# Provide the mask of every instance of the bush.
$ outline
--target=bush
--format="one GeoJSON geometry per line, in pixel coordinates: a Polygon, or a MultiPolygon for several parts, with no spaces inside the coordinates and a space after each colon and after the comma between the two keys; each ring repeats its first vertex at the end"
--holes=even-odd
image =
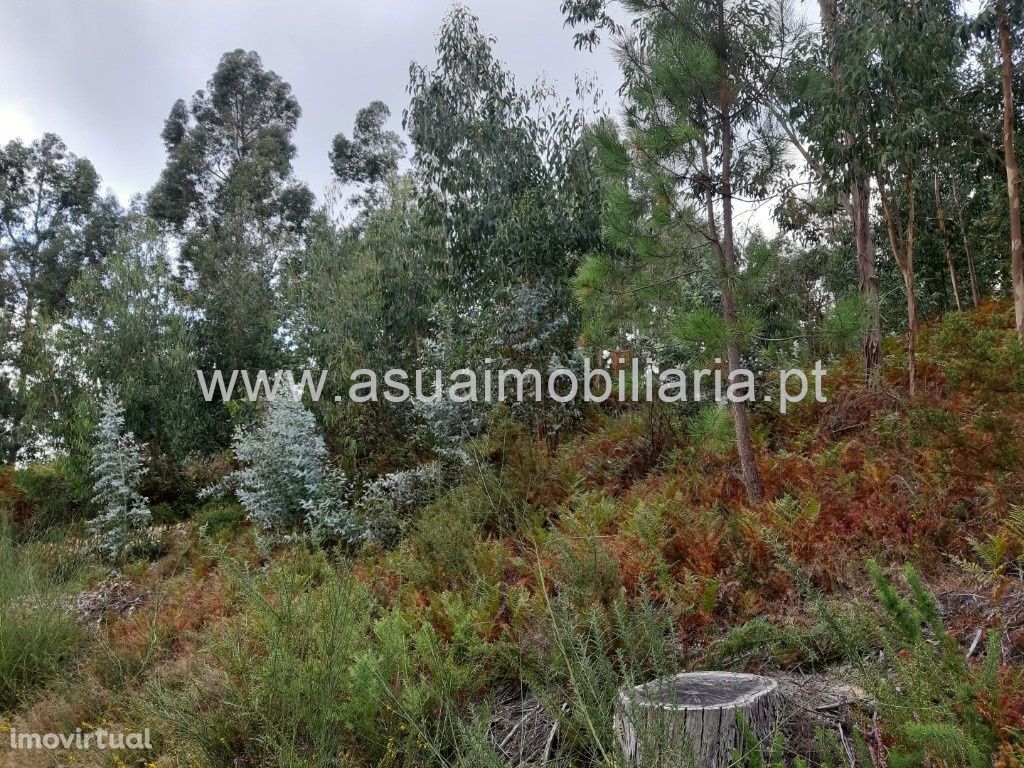
{"type": "Polygon", "coordinates": [[[23,703],[30,693],[58,673],[74,655],[84,637],[72,617],[59,606],[59,596],[38,562],[24,551],[15,548],[8,525],[0,523],[0,711],[10,710],[23,703]]]}
{"type": "Polygon", "coordinates": [[[391,473],[377,478],[365,487],[355,507],[358,516],[365,523],[374,539],[386,544],[394,542],[404,532],[414,511],[432,502],[437,496],[441,487],[441,465],[437,462],[431,462],[411,469],[391,473]]]}
{"type": "Polygon", "coordinates": [[[17,484],[22,488],[28,501],[34,507],[31,523],[32,532],[40,532],[49,528],[68,525],[82,519],[84,515],[86,496],[67,473],[63,464],[59,461],[47,464],[33,464],[17,472],[17,484]]]}
{"type": "Polygon", "coordinates": [[[233,442],[235,457],[243,467],[229,475],[226,482],[235,486],[237,496],[253,522],[263,530],[282,532],[305,531],[318,540],[339,540],[353,545],[367,538],[367,531],[357,523],[348,504],[349,484],[343,472],[331,465],[324,441],[317,432],[314,416],[301,402],[289,397],[279,397],[270,402],[259,424],[251,431],[237,430],[233,442]]]}
{"type": "Polygon", "coordinates": [[[876,700],[884,731],[893,742],[888,756],[890,766],[945,765],[954,768],[978,768],[991,765],[999,741],[994,721],[1002,704],[1011,700],[1018,681],[1004,679],[1000,672],[1000,633],[991,631],[984,663],[977,666],[966,659],[955,638],[945,630],[935,598],[928,592],[911,566],[905,568],[909,597],[901,596],[874,560],[868,567],[885,614],[877,630],[887,668],[865,668],[864,685],[876,700]]]}
{"type": "Polygon", "coordinates": [[[242,505],[234,501],[214,500],[207,503],[197,511],[193,518],[199,529],[211,534],[237,527],[245,521],[246,511],[242,505]]]}
{"type": "Polygon", "coordinates": [[[468,601],[451,594],[441,595],[429,613],[377,606],[364,588],[334,570],[323,553],[294,551],[261,574],[234,565],[235,582],[246,621],[236,624],[210,648],[217,666],[177,689],[159,681],[150,686],[147,709],[188,764],[227,765],[323,766],[348,765],[433,765],[425,737],[451,740],[452,715],[487,684],[480,672],[487,662],[480,628],[494,621],[495,607],[488,601],[468,601]],[[397,753],[411,759],[392,761],[397,753]]]}

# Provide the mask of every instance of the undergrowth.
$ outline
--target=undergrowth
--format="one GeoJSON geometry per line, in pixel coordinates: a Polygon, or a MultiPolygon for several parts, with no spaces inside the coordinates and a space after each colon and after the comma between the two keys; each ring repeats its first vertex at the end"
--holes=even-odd
{"type": "MultiPolygon", "coordinates": [[[[141,609],[129,615],[110,615],[86,634],[59,604],[80,573],[71,537],[56,548],[0,537],[0,706],[25,721],[57,730],[97,718],[153,728],[156,749],[144,759],[160,766],[333,766],[498,768],[518,760],[574,768],[623,766],[611,719],[619,689],[683,670],[713,669],[824,674],[854,683],[866,693],[848,732],[821,731],[815,743],[796,755],[789,740],[741,755],[747,765],[934,766],[1021,765],[1024,703],[1021,692],[1022,630],[1020,460],[1024,453],[1024,357],[997,314],[985,309],[975,316],[953,315],[921,334],[922,392],[911,401],[891,379],[880,393],[863,390],[855,364],[830,371],[827,404],[806,403],[784,420],[768,412],[754,413],[757,453],[769,501],[750,507],[729,451],[697,440],[691,415],[658,409],[592,414],[579,432],[552,440],[503,417],[467,451],[467,463],[453,479],[399,510],[395,539],[370,540],[358,549],[269,542],[244,521],[240,506],[218,500],[200,508],[158,561],[131,563],[120,574],[146,595],[141,609]]],[[[27,521],[34,516],[14,489],[7,499],[27,521]]],[[[662,749],[666,767],[683,759],[662,749]]]]}

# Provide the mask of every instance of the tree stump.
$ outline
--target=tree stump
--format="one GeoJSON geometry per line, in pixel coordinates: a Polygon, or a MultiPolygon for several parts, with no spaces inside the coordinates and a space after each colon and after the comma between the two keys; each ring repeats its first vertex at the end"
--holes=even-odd
{"type": "Polygon", "coordinates": [[[739,720],[740,715],[764,752],[768,754],[781,710],[781,698],[776,681],[763,676],[723,672],[696,672],[681,674],[620,691],[612,724],[619,744],[629,764],[635,766],[691,766],[695,768],[722,768],[733,765],[733,750],[738,749],[741,754],[755,748],[756,744],[745,744],[739,720]]]}

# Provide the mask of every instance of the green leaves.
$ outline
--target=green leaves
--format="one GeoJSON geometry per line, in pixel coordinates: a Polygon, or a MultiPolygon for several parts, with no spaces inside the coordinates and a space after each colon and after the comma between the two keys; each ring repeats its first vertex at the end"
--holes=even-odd
{"type": "Polygon", "coordinates": [[[870,320],[868,309],[859,295],[853,294],[840,299],[821,323],[819,333],[824,347],[832,353],[838,356],[852,352],[859,347],[866,334],[870,320]]]}
{"type": "Polygon", "coordinates": [[[258,53],[239,49],[223,55],[205,90],[197,91],[188,103],[180,99],[173,104],[161,135],[167,149],[167,163],[147,202],[150,214],[185,233],[207,226],[225,228],[227,218],[243,217],[243,227],[288,230],[308,217],[312,200],[310,192],[299,194],[290,178],[292,160],[296,150],[290,139],[302,111],[289,86],[276,73],[264,69],[258,53]]]}
{"type": "Polygon", "coordinates": [[[735,444],[736,438],[732,419],[728,405],[712,404],[702,408],[689,424],[689,435],[693,443],[709,453],[721,455],[730,452],[735,444]]]}
{"type": "Polygon", "coordinates": [[[335,136],[330,153],[331,166],[336,178],[342,183],[378,183],[397,171],[398,161],[404,154],[405,146],[398,134],[385,128],[386,122],[390,116],[390,110],[382,101],[373,101],[357,113],[351,141],[342,132],[335,136]]]}
{"type": "Polygon", "coordinates": [[[428,224],[438,229],[442,248],[438,273],[445,292],[458,302],[476,303],[481,293],[522,282],[545,281],[559,289],[565,286],[573,270],[577,254],[589,250],[597,241],[598,190],[590,153],[613,150],[609,137],[596,130],[597,147],[583,140],[586,128],[585,112],[566,101],[557,99],[542,83],[528,89],[519,88],[510,72],[493,56],[492,40],[480,31],[478,19],[463,7],[455,8],[444,21],[433,67],[412,65],[409,104],[403,119],[413,144],[413,164],[422,183],[419,202],[428,224]]]}

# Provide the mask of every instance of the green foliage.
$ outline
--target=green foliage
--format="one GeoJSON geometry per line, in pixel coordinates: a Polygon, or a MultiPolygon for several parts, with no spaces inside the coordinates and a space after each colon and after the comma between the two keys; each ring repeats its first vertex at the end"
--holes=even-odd
{"type": "Polygon", "coordinates": [[[1000,522],[995,531],[980,539],[973,537],[968,538],[971,549],[979,563],[970,563],[958,558],[956,560],[965,570],[975,575],[985,584],[994,587],[1014,564],[1024,564],[1024,506],[1013,506],[1005,518],[1000,522]]]}
{"type": "Polygon", "coordinates": [[[323,562],[313,561],[294,569],[279,566],[260,580],[236,567],[235,580],[251,620],[227,635],[214,650],[229,675],[230,685],[224,690],[203,690],[215,681],[196,679],[197,685],[175,689],[156,684],[151,690],[147,708],[174,736],[172,747],[199,754],[207,765],[220,765],[244,756],[254,762],[267,761],[283,766],[338,764],[345,743],[368,707],[371,714],[379,708],[379,683],[352,667],[360,653],[369,618],[357,590],[334,575],[323,562]],[[200,707],[201,700],[216,691],[217,701],[214,707],[200,707]],[[321,581],[318,585],[309,581],[314,575],[321,581]]]}
{"type": "Polygon", "coordinates": [[[868,309],[861,298],[855,294],[840,299],[822,322],[820,332],[823,346],[837,356],[852,353],[866,335],[870,319],[868,309]]]}
{"type": "Polygon", "coordinates": [[[440,462],[431,462],[411,469],[394,472],[378,477],[363,488],[355,504],[358,517],[368,522],[372,529],[371,535],[378,541],[387,544],[394,543],[407,527],[414,513],[434,500],[442,491],[442,468],[440,462]]]}
{"type": "Polygon", "coordinates": [[[912,604],[897,593],[891,582],[887,579],[878,563],[873,559],[868,561],[868,572],[875,584],[877,594],[882,606],[888,614],[902,635],[905,642],[912,643],[918,643],[922,640],[921,629],[921,616],[912,604]]]}
{"type": "Polygon", "coordinates": [[[148,502],[140,493],[141,480],[148,470],[144,456],[145,446],[138,443],[132,433],[126,430],[124,408],[119,398],[109,391],[102,404],[101,418],[96,428],[93,452],[92,471],[94,479],[92,501],[98,512],[89,522],[89,531],[96,539],[95,546],[101,555],[110,561],[126,561],[148,552],[153,543],[148,531],[151,515],[148,502]]]}
{"type": "Polygon", "coordinates": [[[290,184],[291,159],[296,151],[290,139],[302,111],[289,86],[275,73],[264,69],[258,53],[239,49],[224,54],[205,89],[196,92],[189,103],[179,99],[172,107],[161,134],[169,160],[147,203],[153,216],[181,228],[230,225],[225,217],[242,216],[245,224],[260,227],[297,227],[308,213],[311,195],[303,186],[290,184]]]}
{"type": "Polygon", "coordinates": [[[397,133],[386,129],[385,125],[391,114],[390,110],[383,102],[374,101],[357,112],[351,140],[341,133],[335,136],[329,156],[335,178],[343,184],[360,184],[365,189],[352,201],[372,209],[379,198],[382,185],[391,176],[397,173],[398,163],[405,153],[405,145],[397,133]]]}
{"type": "Polygon", "coordinates": [[[32,692],[68,668],[84,639],[81,631],[60,601],[60,595],[37,559],[24,548],[16,546],[6,522],[0,520],[0,611],[4,619],[0,622],[0,712],[7,712],[24,703],[32,692]]]}
{"type": "Polygon", "coordinates": [[[108,260],[85,271],[73,290],[77,313],[60,331],[56,343],[59,362],[53,379],[44,386],[48,396],[79,405],[67,408],[55,431],[66,449],[75,452],[80,426],[79,412],[95,397],[90,386],[82,383],[100,381],[117,389],[125,405],[127,427],[141,440],[149,444],[154,453],[166,456],[179,467],[193,454],[210,450],[216,445],[216,425],[208,406],[201,402],[196,379],[197,357],[195,334],[182,305],[185,298],[180,281],[175,275],[169,245],[151,220],[134,211],[125,216],[108,260]]]}
{"type": "Polygon", "coordinates": [[[88,491],[84,489],[65,461],[58,460],[48,463],[33,463],[17,471],[16,481],[31,509],[31,516],[26,525],[28,536],[41,534],[48,529],[65,527],[82,520],[85,514],[88,491]]]}
{"type": "MultiPolygon", "coordinates": [[[[558,754],[568,761],[578,763],[614,764],[615,759],[621,759],[612,730],[612,716],[619,692],[623,686],[636,685],[677,671],[672,617],[669,613],[646,601],[630,602],[617,598],[605,607],[594,605],[582,610],[557,598],[547,598],[546,593],[541,628],[548,641],[540,666],[527,668],[524,673],[533,690],[558,719],[561,739],[558,754]]],[[[666,766],[681,756],[663,743],[661,747],[666,766]]]]}
{"type": "MultiPolygon", "coordinates": [[[[323,211],[311,219],[306,245],[289,264],[284,291],[290,308],[289,335],[294,339],[298,358],[311,360],[328,373],[324,390],[338,392],[347,390],[352,372],[364,368],[382,372],[394,368],[415,371],[424,339],[429,333],[434,286],[427,272],[423,219],[415,198],[417,189],[410,179],[393,179],[378,191],[373,201],[363,201],[356,228],[336,226],[323,211]]],[[[370,461],[378,462],[369,472],[386,471],[405,463],[415,429],[410,404],[351,403],[346,399],[343,403],[321,402],[314,405],[332,449],[346,460],[345,466],[353,476],[370,461]]]]}
{"type": "Polygon", "coordinates": [[[109,216],[116,219],[116,202],[101,201],[97,194],[99,176],[90,161],[73,155],[58,136],[48,132],[30,145],[14,139],[0,149],[0,292],[0,363],[8,373],[0,387],[0,417],[11,425],[0,434],[0,456],[7,463],[35,457],[47,427],[47,411],[33,401],[33,383],[46,374],[50,362],[46,347],[45,328],[69,312],[69,288],[84,266],[101,258],[109,216]]]}
{"type": "MultiPolygon", "coordinates": [[[[312,209],[312,192],[292,178],[292,160],[296,151],[291,139],[302,111],[289,86],[275,73],[265,69],[257,52],[238,49],[223,55],[205,90],[197,91],[188,103],[180,99],[173,105],[162,132],[168,158],[160,178],[147,198],[147,212],[185,238],[178,263],[188,286],[187,303],[199,313],[196,324],[198,361],[203,368],[277,370],[283,358],[277,337],[284,321],[277,285],[285,255],[294,250],[312,209]]],[[[224,431],[218,437],[226,442],[224,431]]]]}
{"type": "Polygon", "coordinates": [[[246,509],[240,504],[235,502],[220,500],[211,500],[204,504],[192,517],[193,522],[201,532],[213,534],[234,529],[241,525],[246,520],[246,509]]]}
{"type": "MultiPolygon", "coordinates": [[[[509,70],[494,58],[492,41],[480,30],[478,19],[464,7],[456,7],[445,19],[437,44],[437,63],[431,68],[413,65],[410,84],[411,102],[403,117],[413,148],[412,160],[418,179],[417,198],[426,227],[422,234],[427,247],[429,276],[437,290],[432,305],[432,333],[423,346],[422,365],[450,372],[467,367],[479,373],[486,359],[494,362],[493,368],[570,367],[578,326],[570,281],[580,254],[590,251],[599,238],[599,194],[585,137],[587,109],[556,97],[552,89],[540,83],[530,89],[519,88],[509,70]]],[[[486,429],[491,407],[460,408],[447,404],[425,407],[421,415],[440,448],[458,449],[474,430],[486,429]]],[[[559,408],[550,417],[552,433],[568,420],[559,408]]],[[[529,414],[538,408],[517,406],[529,414]]]]}
{"type": "Polygon", "coordinates": [[[146,709],[175,737],[171,749],[198,756],[209,766],[240,759],[283,766],[333,765],[356,756],[374,765],[400,754],[429,765],[439,754],[450,754],[457,715],[465,710],[465,696],[481,692],[480,667],[487,664],[487,653],[477,629],[488,616],[488,603],[468,601],[452,593],[440,596],[429,617],[399,608],[380,608],[360,586],[342,577],[319,555],[307,555],[258,575],[235,565],[234,580],[249,620],[228,632],[212,651],[228,676],[219,688],[214,679],[178,688],[152,685],[146,709]]]}
{"type": "Polygon", "coordinates": [[[714,454],[724,454],[730,451],[735,445],[735,435],[732,418],[729,407],[715,404],[703,407],[691,421],[689,429],[691,441],[701,450],[714,454]]]}
{"type": "MultiPolygon", "coordinates": [[[[994,52],[987,37],[995,2],[968,25],[954,0],[821,2],[826,37],[814,39],[777,0],[624,0],[629,27],[619,27],[604,0],[562,0],[582,47],[613,36],[623,77],[621,125],[604,117],[584,86],[571,101],[543,83],[521,88],[470,11],[458,6],[445,18],[431,65],[412,65],[404,124],[413,153],[409,173],[398,172],[405,147],[383,102],[371,102],[330,146],[335,195],[313,213],[313,194],[292,175],[300,107],[290,87],[251,51],[225,53],[205,89],[173,106],[163,131],[167,162],[143,209],[97,197],[97,172],[53,136],[0,148],[0,459],[0,512],[11,516],[23,543],[0,529],[0,710],[22,709],[30,723],[64,719],[29,699],[75,659],[83,639],[56,589],[78,577],[77,522],[87,509],[86,465],[95,469],[93,532],[111,561],[146,553],[149,524],[187,519],[200,486],[238,494],[205,502],[169,539],[171,557],[125,567],[147,596],[138,614],[111,612],[88,663],[73,671],[77,706],[126,720],[142,713],[161,728],[163,760],[181,764],[496,768],[508,759],[495,744],[492,711],[508,689],[543,709],[547,765],[620,766],[610,717],[620,688],[698,665],[854,666],[873,699],[872,764],[982,767],[1020,747],[1020,675],[999,625],[966,659],[920,573],[908,565],[903,588],[873,559],[867,566],[881,608],[851,600],[850,556],[877,550],[920,553],[922,566],[971,548],[977,563],[960,563],[1000,599],[1014,592],[1024,556],[1024,511],[1016,507],[982,529],[1019,492],[1024,346],[998,301],[927,324],[921,339],[923,396],[914,402],[860,393],[783,421],[717,403],[690,410],[626,406],[334,403],[356,369],[581,368],[585,359],[698,368],[754,368],[856,352],[872,314],[859,297],[846,201],[853,180],[866,184],[876,231],[889,224],[899,265],[878,265],[889,347],[905,323],[892,303],[916,284],[922,316],[948,309],[947,269],[997,295],[1009,285],[994,52]],[[194,369],[275,369],[288,364],[327,370],[326,398],[309,409],[285,396],[268,406],[200,403],[194,369]],[[949,233],[936,233],[928,178],[952,204],[949,233]],[[749,212],[771,213],[780,229],[773,237],[739,226],[749,212]],[[734,449],[747,476],[748,505],[735,500],[734,449]],[[242,529],[245,519],[277,535],[274,548],[242,529]],[[96,409],[97,380],[124,398],[96,409]],[[773,497],[760,499],[758,466],[773,497]]],[[[760,754],[747,728],[737,764],[782,768],[781,741],[760,754]]],[[[847,764],[846,746],[822,731],[816,747],[823,767],[847,764]]]]}
{"type": "Polygon", "coordinates": [[[367,527],[355,519],[349,504],[350,486],[345,474],[331,464],[324,441],[317,431],[314,417],[301,402],[288,393],[270,401],[257,425],[252,430],[237,429],[233,444],[236,459],[241,466],[225,479],[225,486],[234,490],[252,522],[261,529],[278,533],[306,532],[318,541],[339,541],[354,545],[366,537],[367,527]]]}
{"type": "Polygon", "coordinates": [[[866,671],[863,682],[875,699],[886,730],[896,741],[890,751],[890,765],[914,765],[937,760],[949,765],[976,768],[989,765],[996,746],[997,736],[994,725],[979,709],[979,702],[994,701],[998,695],[997,674],[1000,652],[999,633],[990,633],[984,666],[978,667],[967,660],[954,638],[945,631],[935,599],[923,585],[915,570],[908,566],[905,572],[910,591],[910,598],[902,597],[877,564],[869,560],[869,571],[875,583],[878,597],[885,611],[886,621],[879,627],[881,644],[888,669],[866,671]],[[929,635],[924,634],[922,627],[928,627],[929,635]]]}

